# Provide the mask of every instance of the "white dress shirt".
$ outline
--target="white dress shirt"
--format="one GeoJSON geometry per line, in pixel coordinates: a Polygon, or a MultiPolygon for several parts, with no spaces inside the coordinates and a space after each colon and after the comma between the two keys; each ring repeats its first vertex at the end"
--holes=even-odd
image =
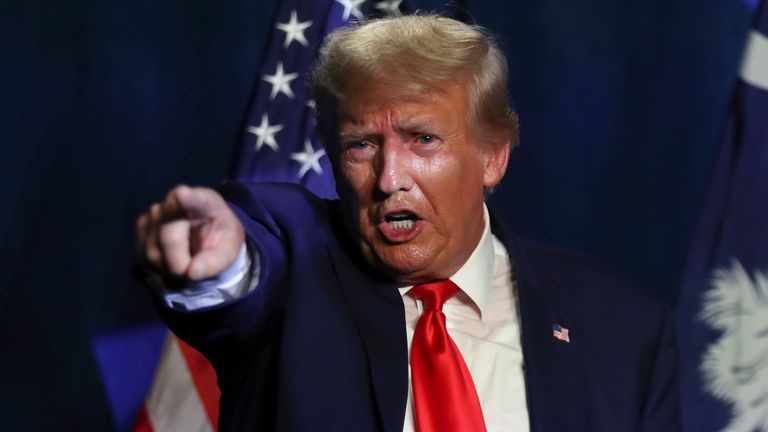
{"type": "MultiPolygon", "coordinates": [[[[448,332],[460,351],[470,372],[479,397],[487,431],[525,431],[529,430],[517,301],[509,259],[506,250],[499,240],[490,232],[487,209],[485,209],[485,228],[480,241],[467,262],[450,278],[460,289],[456,295],[446,301],[443,307],[448,332]]],[[[399,288],[404,302],[409,352],[415,328],[423,309],[422,301],[406,295],[412,286],[399,288]]],[[[409,391],[403,432],[414,432],[413,402],[409,367],[409,391]]]]}
{"type": "MultiPolygon", "coordinates": [[[[443,307],[448,332],[463,356],[474,382],[480,401],[487,430],[491,432],[502,431],[529,431],[517,298],[508,254],[501,242],[490,232],[488,212],[484,207],[484,231],[480,241],[466,263],[450,278],[460,289],[456,295],[446,301],[443,307]]],[[[249,257],[244,244],[235,263],[217,277],[207,281],[192,284],[182,291],[164,291],[163,296],[169,306],[177,309],[192,310],[215,305],[242,295],[255,288],[259,280],[258,257],[249,257]]],[[[421,301],[406,295],[412,286],[399,288],[404,304],[409,353],[414,330],[423,309],[421,301]]],[[[409,365],[409,388],[403,432],[414,432],[413,404],[409,365]]]]}

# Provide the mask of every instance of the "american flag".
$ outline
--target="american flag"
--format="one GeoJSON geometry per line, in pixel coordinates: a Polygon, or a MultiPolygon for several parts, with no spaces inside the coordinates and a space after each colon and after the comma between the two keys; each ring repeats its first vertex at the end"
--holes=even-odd
{"type": "Polygon", "coordinates": [[[170,333],[166,339],[159,365],[156,371],[152,387],[140,411],[133,428],[133,432],[174,431],[217,431],[219,392],[216,381],[216,374],[209,362],[198,352],[170,333]]]}
{"type": "Polygon", "coordinates": [[[263,67],[258,82],[241,143],[234,158],[230,177],[242,180],[262,180],[300,183],[320,197],[336,197],[329,161],[315,133],[313,102],[307,84],[307,75],[326,34],[350,21],[370,16],[401,15],[402,0],[367,2],[363,0],[292,0],[282,2],[268,48],[262,63],[263,67]]]}
{"type": "Polygon", "coordinates": [[[569,329],[562,326],[558,324],[553,324],[552,326],[553,336],[554,338],[564,342],[568,343],[570,342],[569,333],[569,329]]]}
{"type": "MultiPolygon", "coordinates": [[[[407,9],[402,0],[367,1],[359,0],[284,0],[278,7],[261,71],[256,78],[255,92],[244,130],[233,160],[230,177],[240,180],[265,181],[281,181],[301,184],[319,196],[329,198],[336,196],[329,160],[314,132],[313,105],[306,82],[308,73],[326,34],[346,23],[366,17],[397,15],[407,9]]],[[[214,369],[201,354],[169,334],[150,392],[133,428],[134,432],[217,431],[219,390],[216,385],[214,369]]]]}

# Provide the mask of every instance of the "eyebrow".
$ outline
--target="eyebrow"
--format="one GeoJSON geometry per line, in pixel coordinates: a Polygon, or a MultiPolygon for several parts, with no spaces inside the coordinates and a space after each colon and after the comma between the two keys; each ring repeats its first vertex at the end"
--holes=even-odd
{"type": "MultiPolygon", "coordinates": [[[[430,118],[416,119],[407,118],[400,121],[394,125],[394,129],[399,133],[411,133],[415,131],[424,132],[434,132],[439,133],[441,128],[438,121],[430,118]]],[[[381,135],[376,128],[368,128],[363,126],[346,132],[340,132],[339,137],[344,140],[361,140],[369,137],[381,135]]]]}
{"type": "Polygon", "coordinates": [[[339,132],[339,138],[344,141],[353,141],[362,140],[369,137],[379,135],[377,131],[370,129],[360,128],[362,129],[357,129],[347,132],[339,132]]]}
{"type": "Polygon", "coordinates": [[[397,131],[403,131],[408,132],[419,131],[423,132],[432,131],[438,132],[440,128],[439,122],[435,120],[430,118],[412,119],[404,119],[394,126],[397,131]]]}

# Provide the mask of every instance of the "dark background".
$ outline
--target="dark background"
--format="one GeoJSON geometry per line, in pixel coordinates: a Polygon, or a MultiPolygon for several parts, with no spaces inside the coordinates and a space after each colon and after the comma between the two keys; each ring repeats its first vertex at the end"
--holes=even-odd
{"type": "MultiPolygon", "coordinates": [[[[175,183],[214,185],[223,180],[241,130],[277,1],[237,0],[227,2],[75,0],[66,2],[5,1],[0,7],[0,236],[0,327],[5,335],[0,364],[0,430],[112,430],[115,420],[93,350],[94,337],[157,322],[146,293],[127,275],[134,258],[133,223],[139,213],[175,183]]],[[[511,59],[511,94],[521,117],[522,135],[505,180],[492,199],[518,233],[532,239],[573,248],[598,257],[649,287],[651,294],[673,305],[727,109],[749,20],[749,4],[740,1],[646,0],[497,0],[475,0],[442,8],[439,1],[423,2],[427,9],[441,8],[453,14],[467,15],[498,34],[511,59]]],[[[154,359],[136,358],[130,361],[151,370],[154,359]]]]}

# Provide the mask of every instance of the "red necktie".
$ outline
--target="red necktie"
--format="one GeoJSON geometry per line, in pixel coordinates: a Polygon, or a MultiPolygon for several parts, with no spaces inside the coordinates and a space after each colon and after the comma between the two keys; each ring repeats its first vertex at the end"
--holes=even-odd
{"type": "Polygon", "coordinates": [[[413,337],[411,349],[411,364],[413,395],[415,409],[416,431],[421,432],[446,432],[450,431],[473,432],[486,431],[480,404],[470,373],[457,347],[448,334],[446,327],[446,318],[442,311],[443,303],[458,291],[458,287],[450,280],[443,280],[412,287],[408,294],[423,301],[424,311],[417,324],[413,337]]]}

